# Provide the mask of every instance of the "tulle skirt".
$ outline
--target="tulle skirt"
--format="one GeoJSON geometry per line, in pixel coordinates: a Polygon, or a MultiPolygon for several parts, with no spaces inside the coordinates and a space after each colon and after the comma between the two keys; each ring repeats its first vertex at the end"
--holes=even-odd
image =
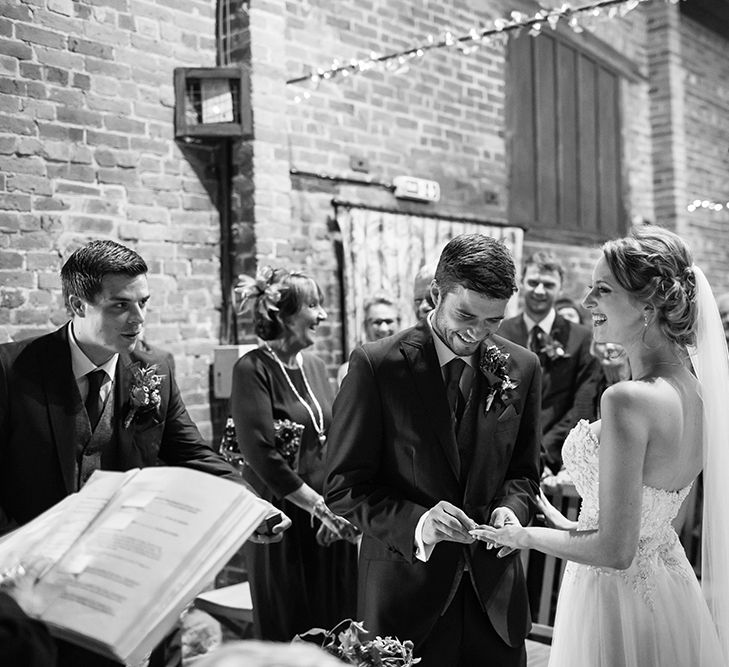
{"type": "Polygon", "coordinates": [[[675,559],[668,563],[654,562],[651,567],[631,568],[621,571],[569,563],[566,567],[559,595],[549,667],[726,667],[713,622],[696,578],[682,551],[672,554],[675,559]]]}

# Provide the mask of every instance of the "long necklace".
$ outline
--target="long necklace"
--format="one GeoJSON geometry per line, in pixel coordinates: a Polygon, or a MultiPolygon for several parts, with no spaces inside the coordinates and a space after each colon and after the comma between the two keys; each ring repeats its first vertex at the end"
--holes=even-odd
{"type": "Polygon", "coordinates": [[[306,376],[300,354],[296,354],[296,361],[308,393],[316,410],[317,415],[315,416],[314,412],[309,404],[301,395],[293,383],[287,371],[285,366],[274,350],[270,346],[267,341],[263,341],[266,349],[277,363],[281,369],[288,385],[298,400],[306,410],[310,417],[314,428],[317,434],[321,446],[323,447],[326,442],[326,436],[324,428],[324,421],[322,409],[316,397],[313,392],[306,376]],[[318,416],[318,421],[315,417],[318,416]]]}

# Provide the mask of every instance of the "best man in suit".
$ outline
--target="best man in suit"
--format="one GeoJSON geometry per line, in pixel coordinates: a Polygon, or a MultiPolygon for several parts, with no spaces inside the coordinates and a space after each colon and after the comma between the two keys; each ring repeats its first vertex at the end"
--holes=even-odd
{"type": "Polygon", "coordinates": [[[326,501],[363,530],[359,564],[358,616],[373,635],[392,635],[413,640],[424,667],[467,665],[526,665],[524,639],[530,627],[525,584],[518,555],[481,548],[468,531],[478,524],[528,523],[532,516],[538,479],[540,368],[535,355],[493,334],[502,319],[508,299],[516,291],[514,263],[504,245],[479,233],[453,238],[442,251],[431,288],[436,309],[414,327],[383,340],[366,344],[351,354],[349,371],[335,403],[328,458],[326,501]]]}
{"type": "MultiPolygon", "coordinates": [[[[135,251],[112,241],[93,241],[73,252],[61,269],[63,296],[72,319],[55,332],[32,339],[0,345],[0,520],[0,533],[16,524],[24,524],[81,487],[95,469],[124,471],[133,468],[162,464],[187,466],[244,483],[237,472],[207,446],[188,414],[165,355],[151,355],[138,348],[149,298],[146,263],[135,251]],[[145,405],[133,372],[155,365],[160,381],[155,399],[145,405]],[[136,387],[136,404],[130,393],[136,387]]],[[[74,664],[61,645],[60,663],[74,664]]],[[[276,533],[291,525],[285,516],[275,529],[276,533]]],[[[257,539],[269,540],[264,522],[257,539]]],[[[92,664],[90,656],[84,658],[76,664],[92,664]]],[[[94,664],[108,664],[100,658],[94,664]]]]}
{"type": "Polygon", "coordinates": [[[520,290],[524,303],[524,312],[501,323],[498,334],[537,353],[542,366],[541,463],[555,474],[562,468],[561,448],[567,435],[580,419],[594,420],[596,399],[601,372],[598,361],[591,352],[592,333],[589,328],[569,321],[555,313],[554,304],[563,286],[564,270],[556,257],[539,251],[525,260],[520,290]]]}

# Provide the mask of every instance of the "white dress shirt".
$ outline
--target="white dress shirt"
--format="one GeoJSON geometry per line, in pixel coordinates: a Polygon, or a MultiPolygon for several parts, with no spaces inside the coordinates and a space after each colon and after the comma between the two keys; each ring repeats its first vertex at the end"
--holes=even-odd
{"type": "Polygon", "coordinates": [[[97,369],[105,370],[107,377],[100,388],[100,397],[103,404],[112,391],[116,368],[119,357],[118,353],[114,354],[108,361],[98,366],[91,361],[81,349],[75,337],[73,330],[73,321],[68,324],[68,339],[71,356],[72,370],[81,395],[82,402],[85,402],[89,390],[88,373],[97,369]]]}
{"type": "Polygon", "coordinates": [[[553,307],[549,312],[540,322],[536,322],[526,314],[526,312],[523,313],[523,319],[526,326],[528,339],[527,340],[527,345],[529,345],[529,337],[534,326],[538,326],[545,334],[550,335],[556,316],[556,312],[553,307]]]}

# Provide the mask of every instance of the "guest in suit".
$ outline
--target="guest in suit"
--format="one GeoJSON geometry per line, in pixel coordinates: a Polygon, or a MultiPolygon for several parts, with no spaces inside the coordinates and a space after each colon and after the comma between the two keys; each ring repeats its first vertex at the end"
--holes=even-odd
{"type": "Polygon", "coordinates": [[[0,345],[0,508],[10,521],[25,523],[81,487],[95,469],[124,470],[158,464],[183,465],[239,481],[239,474],[206,444],[188,414],[166,357],[151,355],[136,347],[143,331],[149,294],[146,263],[136,252],[110,240],[93,241],[73,252],[60,271],[64,298],[72,319],[55,332],[36,338],[0,345]],[[138,399],[142,383],[134,375],[156,365],[156,385],[146,405],[138,399]]]}
{"type": "Polygon", "coordinates": [[[527,524],[531,520],[538,483],[540,369],[536,355],[493,334],[504,315],[506,304],[516,289],[514,261],[503,244],[479,233],[454,237],[443,249],[430,290],[436,307],[420,324],[380,341],[365,344],[351,354],[350,370],[335,401],[328,456],[326,498],[333,510],[351,519],[363,532],[359,562],[358,617],[374,635],[395,635],[415,642],[415,654],[423,658],[422,667],[487,664],[508,666],[526,665],[524,639],[530,627],[525,584],[520,559],[510,551],[499,553],[476,545],[470,532],[477,525],[527,524]]]}
{"type": "Polygon", "coordinates": [[[256,637],[269,640],[290,641],[293,636],[314,627],[330,627],[355,613],[356,567],[355,529],[348,521],[331,513],[322,496],[326,450],[338,443],[328,438],[333,392],[324,362],[306,349],[313,345],[316,330],[327,316],[321,302],[322,294],[315,281],[303,274],[264,266],[255,280],[246,276],[238,287],[244,307],[252,303],[255,332],[263,344],[239,359],[233,369],[231,408],[240,450],[246,462],[242,474],[260,495],[282,509],[294,522],[279,544],[244,544],[245,561],[249,571],[256,637]]]}
{"type": "Polygon", "coordinates": [[[555,312],[555,301],[563,286],[564,270],[558,259],[546,253],[538,252],[525,259],[521,287],[525,312],[503,321],[499,329],[499,334],[511,341],[533,350],[539,357],[542,368],[541,448],[542,465],[555,474],[562,468],[561,448],[568,431],[581,419],[594,420],[597,384],[601,374],[598,362],[591,353],[592,332],[587,327],[567,320],[555,312]]]}
{"type": "MultiPolygon", "coordinates": [[[[167,360],[136,349],[142,334],[149,297],[146,263],[136,252],[110,240],[93,241],[73,252],[61,269],[62,291],[71,319],[58,330],[37,338],[0,345],[0,516],[5,516],[6,528],[29,521],[81,487],[96,469],[120,471],[159,464],[183,465],[243,483],[238,474],[206,444],[188,415],[167,360]],[[145,382],[138,378],[144,369],[149,376],[145,382]]],[[[89,658],[69,659],[60,664],[102,664],[89,658]]],[[[279,533],[291,522],[284,516],[275,528],[279,533]]],[[[263,523],[257,539],[267,539],[268,527],[263,523]]]]}

